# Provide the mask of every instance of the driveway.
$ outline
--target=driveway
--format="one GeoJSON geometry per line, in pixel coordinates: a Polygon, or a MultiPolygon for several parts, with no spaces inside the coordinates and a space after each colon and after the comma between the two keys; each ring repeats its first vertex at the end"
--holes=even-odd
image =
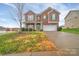
{"type": "Polygon", "coordinates": [[[45,32],[48,37],[51,41],[54,41],[57,47],[61,49],[67,50],[71,50],[75,52],[74,56],[75,55],[79,55],[79,35],[75,34],[68,33],[62,32],[45,32]]]}

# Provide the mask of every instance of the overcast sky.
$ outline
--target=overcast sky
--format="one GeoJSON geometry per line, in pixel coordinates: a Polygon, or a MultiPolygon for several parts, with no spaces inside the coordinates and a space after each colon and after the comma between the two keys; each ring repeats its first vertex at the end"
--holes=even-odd
{"type": "MultiPolygon", "coordinates": [[[[60,13],[60,20],[59,25],[64,25],[64,18],[68,13],[70,10],[78,10],[79,8],[79,4],[75,3],[64,3],[66,4],[62,3],[55,3],[57,4],[53,3],[49,4],[51,3],[46,4],[48,3],[40,3],[36,4],[35,2],[35,4],[33,3],[31,4],[27,3],[24,8],[24,13],[28,11],[29,10],[31,10],[35,12],[36,13],[40,13],[46,9],[46,8],[51,7],[54,9],[58,10],[60,13]]],[[[13,10],[11,9],[16,8],[11,4],[0,4],[0,26],[9,27],[18,27],[18,24],[13,20],[12,19],[10,14],[10,10],[13,10]]],[[[14,13],[14,12],[13,11],[13,13],[14,13]]],[[[15,17],[16,17],[16,16],[15,15],[15,17]]]]}

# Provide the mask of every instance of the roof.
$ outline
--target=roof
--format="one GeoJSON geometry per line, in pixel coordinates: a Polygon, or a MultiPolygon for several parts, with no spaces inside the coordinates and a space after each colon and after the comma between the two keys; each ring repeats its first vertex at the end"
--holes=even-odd
{"type": "Polygon", "coordinates": [[[72,10],[70,11],[69,11],[65,18],[66,19],[70,13],[74,12],[78,13],[79,11],[79,10],[72,10]]]}
{"type": "Polygon", "coordinates": [[[27,12],[23,15],[25,15],[31,12],[31,13],[35,14],[35,12],[34,12],[30,10],[30,11],[27,12]]]}
{"type": "Polygon", "coordinates": [[[50,7],[47,8],[47,9],[42,12],[43,13],[48,11],[53,10],[59,14],[60,14],[57,10],[50,7]]]}
{"type": "MultiPolygon", "coordinates": [[[[36,15],[40,15],[43,14],[43,13],[48,11],[53,10],[59,14],[60,14],[57,10],[50,7],[49,7],[42,12],[42,13],[36,15]]],[[[26,12],[24,15],[28,14],[30,12],[34,13],[32,14],[36,14],[36,13],[30,10],[31,11],[26,12]]]]}

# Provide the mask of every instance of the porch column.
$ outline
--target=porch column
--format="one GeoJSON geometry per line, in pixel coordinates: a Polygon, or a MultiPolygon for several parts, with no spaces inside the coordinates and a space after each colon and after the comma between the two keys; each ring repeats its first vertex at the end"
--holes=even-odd
{"type": "Polygon", "coordinates": [[[36,23],[34,24],[35,26],[35,31],[36,29],[36,23]]]}
{"type": "Polygon", "coordinates": [[[29,32],[29,25],[27,23],[27,29],[29,32]]]}
{"type": "Polygon", "coordinates": [[[43,27],[42,22],[40,25],[42,26],[40,28],[42,31],[43,27]]]}
{"type": "Polygon", "coordinates": [[[25,28],[28,28],[26,23],[25,28]]]}
{"type": "Polygon", "coordinates": [[[34,26],[36,31],[36,19],[37,21],[36,16],[35,14],[35,21],[34,26]]]}

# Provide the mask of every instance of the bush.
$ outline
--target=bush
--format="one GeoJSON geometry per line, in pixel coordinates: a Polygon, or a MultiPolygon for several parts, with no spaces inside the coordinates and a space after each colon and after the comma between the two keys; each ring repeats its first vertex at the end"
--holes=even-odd
{"type": "Polygon", "coordinates": [[[31,28],[28,29],[29,31],[33,31],[33,29],[31,28]]]}
{"type": "Polygon", "coordinates": [[[30,29],[26,28],[22,28],[22,31],[37,31],[35,29],[29,28],[30,29]]]}
{"type": "Polygon", "coordinates": [[[39,30],[42,31],[43,31],[43,29],[39,30]]]}
{"type": "Polygon", "coordinates": [[[25,30],[26,31],[28,31],[27,27],[25,30]]]}
{"type": "Polygon", "coordinates": [[[58,27],[57,30],[60,31],[62,30],[62,27],[58,27]]]}
{"type": "Polygon", "coordinates": [[[25,31],[25,28],[20,29],[23,31],[25,31]]]}

